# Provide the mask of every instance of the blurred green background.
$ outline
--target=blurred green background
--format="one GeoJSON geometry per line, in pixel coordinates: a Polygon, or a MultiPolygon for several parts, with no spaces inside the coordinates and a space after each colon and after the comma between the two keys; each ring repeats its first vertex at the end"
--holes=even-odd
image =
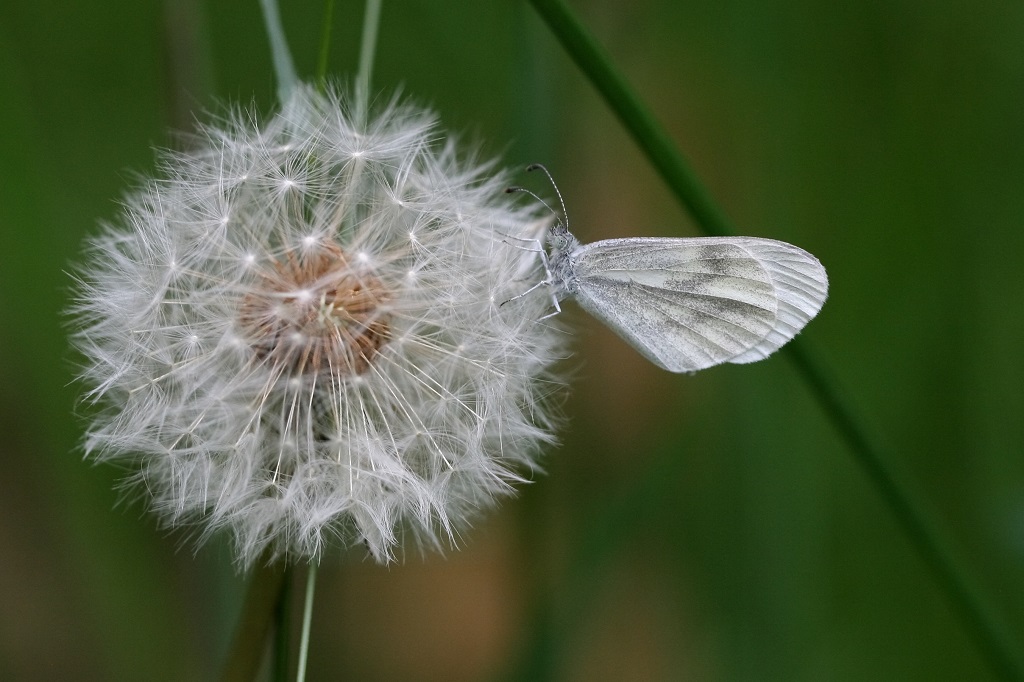
{"type": "MultiPolygon", "coordinates": [[[[690,378],[659,371],[571,305],[566,315],[579,331],[563,445],[549,452],[547,474],[466,533],[462,550],[379,568],[358,551],[324,560],[314,616],[310,680],[486,680],[503,678],[569,680],[986,680],[992,673],[905,538],[783,353],[758,365],[720,367],[690,378]]],[[[725,212],[746,233],[791,241],[815,253],[830,269],[831,299],[803,336],[830,366],[867,425],[884,442],[998,616],[1024,650],[1024,126],[1024,5],[1002,1],[866,0],[857,3],[733,0],[589,1],[572,3],[690,159],[725,212]]],[[[188,531],[162,531],[141,502],[118,494],[119,470],[83,462],[66,321],[71,268],[84,237],[118,212],[117,198],[153,163],[152,147],[173,144],[172,134],[233,100],[272,107],[275,82],[256,1],[41,0],[0,6],[0,680],[203,680],[219,674],[244,587],[223,541],[195,550],[188,531]]],[[[445,124],[515,167],[544,161],[560,183],[574,232],[585,241],[624,235],[694,235],[697,231],[530,8],[522,2],[385,2],[374,83],[436,108],[445,124]]],[[[283,3],[284,22],[301,74],[314,73],[323,5],[297,0],[283,3]]],[[[330,72],[346,77],[355,70],[363,4],[337,3],[330,72]]]]}

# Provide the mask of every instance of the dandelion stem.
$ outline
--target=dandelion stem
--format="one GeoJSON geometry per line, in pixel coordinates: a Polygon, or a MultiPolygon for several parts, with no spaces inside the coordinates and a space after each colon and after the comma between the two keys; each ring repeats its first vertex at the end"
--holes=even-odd
{"type": "MultiPolygon", "coordinates": [[[[785,348],[799,373],[838,432],[847,443],[856,460],[902,527],[994,672],[1004,679],[1024,679],[1024,667],[1005,627],[991,610],[960,566],[937,526],[905,482],[896,476],[889,462],[895,459],[870,433],[862,418],[842,396],[843,391],[801,339],[796,339],[785,348]]],[[[613,65],[603,50],[561,0],[530,0],[533,6],[581,70],[599,92],[669,187],[704,232],[714,235],[732,234],[734,230],[664,130],[613,65]]]]}
{"type": "Polygon", "coordinates": [[[382,0],[367,0],[366,4],[361,42],[361,47],[356,88],[357,98],[364,103],[368,102],[379,24],[382,0]]]}
{"type": "Polygon", "coordinates": [[[316,73],[316,81],[319,86],[323,85],[326,79],[328,66],[328,59],[330,47],[332,20],[333,14],[334,0],[326,0],[325,2],[321,33],[320,48],[316,73]]]}
{"type": "Polygon", "coordinates": [[[318,564],[314,561],[309,564],[304,603],[301,636],[299,651],[298,668],[296,678],[297,682],[304,682],[306,670],[313,603],[314,599],[316,578],[318,564]]]}
{"type": "Polygon", "coordinates": [[[222,678],[222,682],[249,682],[256,678],[263,655],[273,616],[279,603],[286,581],[287,572],[283,565],[276,563],[270,566],[264,561],[260,561],[254,570],[247,590],[242,612],[235,633],[222,678]]]}
{"type": "Polygon", "coordinates": [[[278,98],[281,103],[287,102],[298,80],[295,68],[287,43],[280,17],[280,13],[276,0],[260,0],[271,48],[274,68],[278,83],[278,98]]]}

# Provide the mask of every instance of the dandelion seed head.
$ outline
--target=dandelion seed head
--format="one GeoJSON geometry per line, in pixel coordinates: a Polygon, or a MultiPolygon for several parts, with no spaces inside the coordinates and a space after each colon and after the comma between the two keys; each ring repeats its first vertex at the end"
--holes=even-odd
{"type": "Polygon", "coordinates": [[[461,157],[451,139],[442,141],[430,113],[395,101],[376,114],[340,95],[301,86],[278,114],[265,121],[243,112],[202,130],[195,151],[163,153],[158,177],[126,197],[122,215],[93,240],[78,277],[74,343],[85,359],[82,375],[89,399],[104,406],[87,431],[86,450],[96,459],[134,462],[134,482],[168,524],[195,524],[201,538],[225,528],[234,536],[239,564],[248,566],[265,551],[297,559],[317,558],[328,543],[365,545],[379,561],[390,561],[409,542],[426,548],[450,545],[470,520],[538,468],[538,454],[553,438],[552,394],[561,389],[552,365],[564,355],[563,336],[546,316],[550,298],[543,290],[519,297],[545,277],[539,255],[526,245],[545,211],[502,192],[509,180],[492,165],[461,157]]]}

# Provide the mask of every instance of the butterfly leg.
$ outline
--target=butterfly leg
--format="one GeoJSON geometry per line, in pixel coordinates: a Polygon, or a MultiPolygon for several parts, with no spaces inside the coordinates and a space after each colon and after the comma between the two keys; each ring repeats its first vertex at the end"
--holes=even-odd
{"type": "MultiPolygon", "coordinates": [[[[554,280],[552,275],[548,255],[540,239],[532,238],[525,238],[508,235],[502,235],[509,239],[522,242],[523,246],[510,245],[539,255],[544,272],[544,279],[536,283],[524,291],[501,303],[501,305],[523,298],[534,291],[544,286],[550,287],[554,280]]],[[[551,289],[551,299],[555,311],[539,319],[539,321],[555,315],[561,312],[559,301],[551,289]]]]}

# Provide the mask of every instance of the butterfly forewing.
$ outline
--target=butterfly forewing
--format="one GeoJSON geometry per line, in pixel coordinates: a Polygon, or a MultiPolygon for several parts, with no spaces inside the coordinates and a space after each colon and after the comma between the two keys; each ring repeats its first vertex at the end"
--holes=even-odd
{"type": "Polygon", "coordinates": [[[576,298],[581,306],[603,321],[655,363],[674,372],[691,372],[725,362],[751,362],[767,356],[797,333],[820,309],[828,288],[823,268],[812,255],[782,242],[753,238],[703,238],[687,239],[633,238],[602,241],[581,246],[572,254],[576,298]]]}

